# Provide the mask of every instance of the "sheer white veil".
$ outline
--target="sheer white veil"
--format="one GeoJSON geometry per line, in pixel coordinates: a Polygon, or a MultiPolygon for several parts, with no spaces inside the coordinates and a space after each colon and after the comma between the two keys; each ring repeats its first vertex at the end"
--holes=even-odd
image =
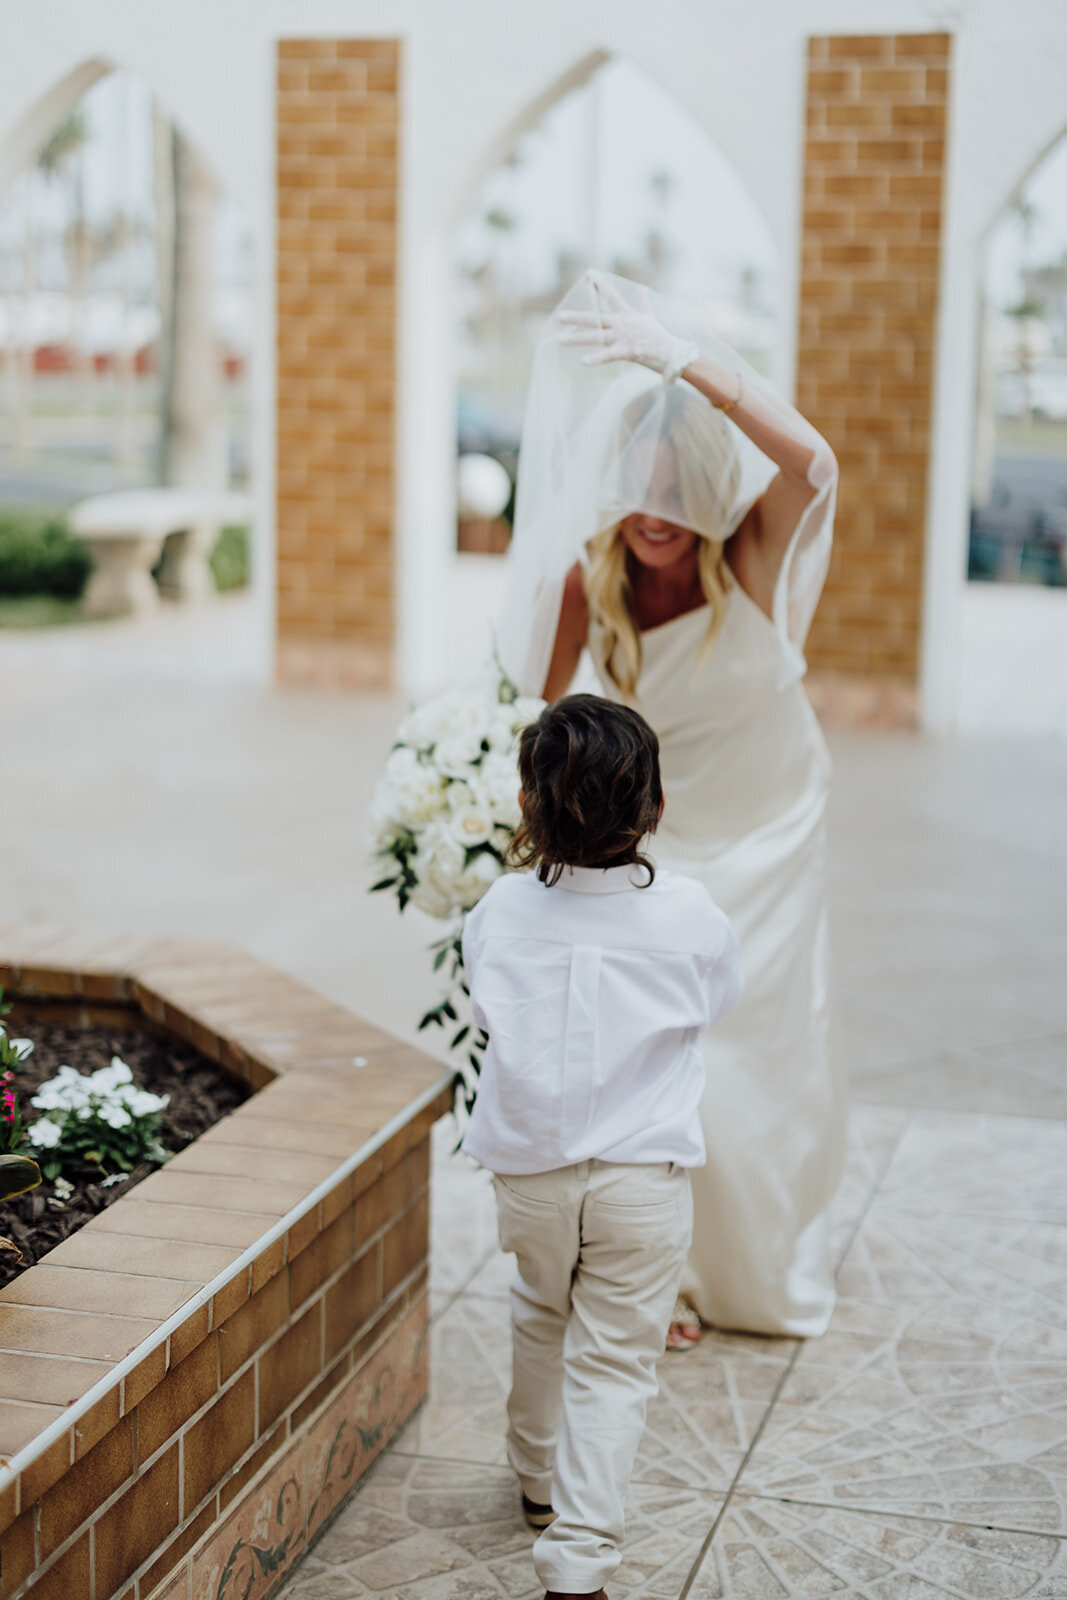
{"type": "MultiPolygon", "coordinates": [[[[776,466],[703,396],[683,381],[668,387],[655,372],[626,360],[587,367],[581,348],[565,343],[558,313],[563,310],[598,311],[597,289],[587,273],[571,288],[544,325],[537,346],[523,425],[507,594],[496,639],[502,665],[523,693],[541,694],[554,642],[566,576],[592,537],[636,510],[659,515],[715,540],[728,539],[777,472],[776,466]]],[[[817,492],[796,529],[781,569],[775,601],[775,621],[787,646],[803,670],[802,646],[828,566],[836,473],[816,464],[810,475],[817,492]]],[[[696,344],[702,356],[742,375],[742,383],[781,416],[786,431],[800,419],[779,399],[765,379],[716,334],[702,308],[652,292],[651,306],[669,333],[696,344]]],[[[596,274],[632,305],[640,286],[609,273],[596,274]]]]}

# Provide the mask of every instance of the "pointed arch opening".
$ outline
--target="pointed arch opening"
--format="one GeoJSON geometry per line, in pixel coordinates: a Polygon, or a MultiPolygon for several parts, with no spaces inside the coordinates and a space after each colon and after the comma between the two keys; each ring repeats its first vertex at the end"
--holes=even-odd
{"type": "Polygon", "coordinates": [[[251,233],[242,209],[222,190],[211,168],[143,79],[108,60],[93,58],[59,81],[12,125],[0,143],[0,568],[6,531],[20,543],[24,572],[0,628],[80,619],[76,581],[70,578],[53,593],[36,544],[79,526],[71,508],[101,493],[162,488],[197,491],[218,513],[213,531],[163,546],[153,580],[169,599],[247,586],[250,566],[250,383],[252,308],[251,233]]]}
{"type": "Polygon", "coordinates": [[[1067,733],[1067,130],[1042,154],[988,227],[981,268],[981,302],[972,460],[970,534],[961,637],[961,726],[1067,733]]]}
{"type": "Polygon", "coordinates": [[[483,168],[454,227],[453,264],[456,344],[458,493],[457,547],[462,553],[493,554],[507,549],[522,411],[539,326],[547,313],[581,272],[595,265],[710,305],[726,338],[765,371],[776,365],[780,336],[780,274],[770,230],[736,171],[704,129],[664,88],[628,59],[599,53],[587,57],[512,124],[483,168]]]}

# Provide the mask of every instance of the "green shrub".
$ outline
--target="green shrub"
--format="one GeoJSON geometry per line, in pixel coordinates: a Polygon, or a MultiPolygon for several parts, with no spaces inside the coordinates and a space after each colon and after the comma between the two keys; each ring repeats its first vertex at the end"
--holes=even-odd
{"type": "Polygon", "coordinates": [[[209,558],[217,589],[221,592],[245,587],[249,578],[248,541],[248,529],[243,526],[231,526],[221,528],[216,544],[209,558]]]}
{"type": "Polygon", "coordinates": [[[52,513],[0,511],[0,597],[47,595],[63,599],[79,599],[92,569],[92,556],[87,546],[71,537],[61,514],[52,513]]]}

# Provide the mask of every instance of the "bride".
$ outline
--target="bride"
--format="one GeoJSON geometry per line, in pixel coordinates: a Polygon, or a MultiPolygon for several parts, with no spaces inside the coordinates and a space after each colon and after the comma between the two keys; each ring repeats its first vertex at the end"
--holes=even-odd
{"type": "MultiPolygon", "coordinates": [[[[605,695],[638,707],[659,734],[666,806],[655,844],[659,862],[702,879],[741,934],[746,995],[728,1020],[706,1036],[707,1087],[702,1109],[708,1165],[693,1173],[695,1234],[683,1295],[701,1322],[729,1330],[815,1336],[826,1328],[835,1302],[826,1212],[838,1180],[843,1146],[844,1098],[830,1052],[825,899],[825,810],[830,760],[803,687],[803,643],[828,565],[836,476],[835,458],[823,438],[687,308],[606,273],[589,274],[565,297],[538,346],[523,435],[509,603],[501,632],[501,657],[524,691],[554,699],[567,692],[587,648],[605,695]]],[[[700,1334],[692,1315],[673,1324],[669,1344],[683,1348],[700,1334]]]]}

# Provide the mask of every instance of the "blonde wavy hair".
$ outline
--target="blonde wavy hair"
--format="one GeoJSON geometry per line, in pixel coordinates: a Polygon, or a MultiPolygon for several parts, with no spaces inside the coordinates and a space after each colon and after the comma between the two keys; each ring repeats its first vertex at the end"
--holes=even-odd
{"type": "MultiPolygon", "coordinates": [[[[702,665],[714,648],[725,614],[727,595],[733,581],[723,554],[740,478],[740,461],[731,436],[731,424],[703,398],[688,394],[680,388],[656,394],[651,403],[645,396],[625,413],[622,426],[632,439],[657,403],[666,402],[666,415],[657,439],[674,450],[685,523],[699,532],[698,558],[701,587],[710,611],[710,621],[695,658],[694,667],[702,665]]],[[[596,646],[603,667],[625,697],[634,699],[643,659],[641,636],[633,615],[630,567],[620,519],[590,540],[584,582],[591,617],[599,623],[602,635],[596,646]]]]}

